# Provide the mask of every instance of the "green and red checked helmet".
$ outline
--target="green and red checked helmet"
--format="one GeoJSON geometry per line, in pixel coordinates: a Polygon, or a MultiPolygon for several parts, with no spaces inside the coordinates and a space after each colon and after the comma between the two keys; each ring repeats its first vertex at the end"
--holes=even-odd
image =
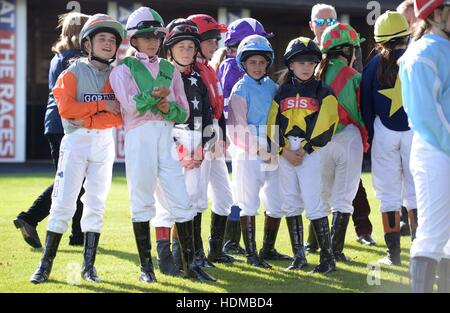
{"type": "Polygon", "coordinates": [[[136,36],[147,34],[151,34],[158,38],[164,38],[167,34],[167,30],[164,25],[164,22],[161,16],[154,10],[148,7],[140,7],[140,8],[131,13],[127,21],[126,28],[127,34],[130,39],[136,36]]]}
{"type": "Polygon", "coordinates": [[[336,49],[345,45],[360,46],[361,41],[362,42],[366,40],[360,38],[360,36],[354,28],[348,24],[344,23],[338,23],[333,25],[326,28],[322,36],[321,47],[322,53],[327,53],[331,50],[336,49]]]}

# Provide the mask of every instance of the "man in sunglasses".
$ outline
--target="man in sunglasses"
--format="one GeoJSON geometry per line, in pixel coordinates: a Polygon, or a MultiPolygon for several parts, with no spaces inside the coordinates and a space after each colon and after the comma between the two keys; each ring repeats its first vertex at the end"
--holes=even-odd
{"type": "MultiPolygon", "coordinates": [[[[359,242],[364,245],[376,245],[376,242],[371,238],[372,229],[372,225],[369,219],[370,207],[365,190],[362,184],[361,180],[357,193],[353,202],[354,210],[352,217],[355,229],[359,242]]],[[[311,17],[309,24],[311,30],[315,36],[314,41],[320,43],[324,31],[327,27],[337,23],[337,12],[333,6],[320,3],[312,6],[311,17]]],[[[310,253],[315,253],[318,248],[317,242],[315,239],[312,227],[310,225],[308,239],[305,245],[306,251],[310,253]]],[[[359,72],[363,71],[362,54],[361,49],[358,47],[355,51],[356,60],[353,64],[353,68],[359,72]]]]}

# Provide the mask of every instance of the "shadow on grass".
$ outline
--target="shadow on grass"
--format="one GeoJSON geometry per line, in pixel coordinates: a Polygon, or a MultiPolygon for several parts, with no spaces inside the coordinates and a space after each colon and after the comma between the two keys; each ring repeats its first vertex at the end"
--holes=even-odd
{"type": "MultiPolygon", "coordinates": [[[[218,283],[202,283],[202,288],[195,288],[199,283],[192,280],[187,281],[188,286],[180,282],[180,278],[172,278],[160,273],[156,276],[163,279],[154,285],[146,285],[137,281],[140,273],[136,270],[136,284],[104,279],[100,285],[85,283],[76,287],[93,292],[162,292],[161,286],[173,287],[181,292],[205,292],[205,285],[217,287],[225,292],[287,292],[291,293],[300,292],[327,292],[331,293],[340,292],[400,292],[408,290],[402,282],[404,278],[407,282],[407,268],[402,271],[402,267],[397,266],[389,267],[381,265],[380,270],[383,272],[400,275],[400,282],[389,280],[383,280],[380,285],[371,286],[368,282],[368,274],[370,270],[366,262],[360,262],[353,258],[350,262],[342,263],[337,263],[337,271],[329,275],[307,273],[317,264],[311,262],[306,269],[295,271],[288,271],[284,269],[291,263],[287,261],[272,261],[273,269],[264,269],[251,266],[245,263],[223,264],[216,264],[216,268],[209,268],[204,270],[218,279],[218,283]],[[122,290],[113,289],[107,286],[117,286],[122,290]]],[[[137,252],[133,253],[99,247],[97,252],[102,255],[109,255],[138,265],[139,259],[137,252]]],[[[60,250],[60,252],[75,254],[83,254],[78,250],[60,250]]],[[[152,262],[156,265],[156,258],[154,257],[152,262]]],[[[52,281],[57,283],[64,284],[64,282],[52,281]]]]}

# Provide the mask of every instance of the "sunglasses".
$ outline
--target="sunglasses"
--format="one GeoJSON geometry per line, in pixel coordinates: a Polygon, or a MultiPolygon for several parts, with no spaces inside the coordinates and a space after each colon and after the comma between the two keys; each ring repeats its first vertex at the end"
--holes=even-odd
{"type": "Polygon", "coordinates": [[[133,29],[141,30],[149,28],[159,28],[164,26],[159,22],[157,21],[153,21],[145,20],[147,21],[142,21],[138,23],[135,27],[128,28],[127,30],[135,30],[133,29]]]}
{"type": "Polygon", "coordinates": [[[314,22],[315,24],[320,27],[320,26],[324,26],[326,21],[327,26],[330,26],[335,24],[336,23],[336,19],[332,18],[325,18],[327,19],[322,18],[318,18],[314,20],[314,22]]]}

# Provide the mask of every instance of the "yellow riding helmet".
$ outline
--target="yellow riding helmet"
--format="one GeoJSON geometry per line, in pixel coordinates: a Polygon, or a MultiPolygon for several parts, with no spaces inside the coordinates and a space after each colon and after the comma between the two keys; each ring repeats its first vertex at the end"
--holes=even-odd
{"type": "Polygon", "coordinates": [[[388,41],[394,38],[403,37],[411,34],[411,33],[407,19],[401,14],[397,12],[388,10],[380,16],[376,21],[374,29],[374,38],[376,43],[383,43],[388,41]]]}

